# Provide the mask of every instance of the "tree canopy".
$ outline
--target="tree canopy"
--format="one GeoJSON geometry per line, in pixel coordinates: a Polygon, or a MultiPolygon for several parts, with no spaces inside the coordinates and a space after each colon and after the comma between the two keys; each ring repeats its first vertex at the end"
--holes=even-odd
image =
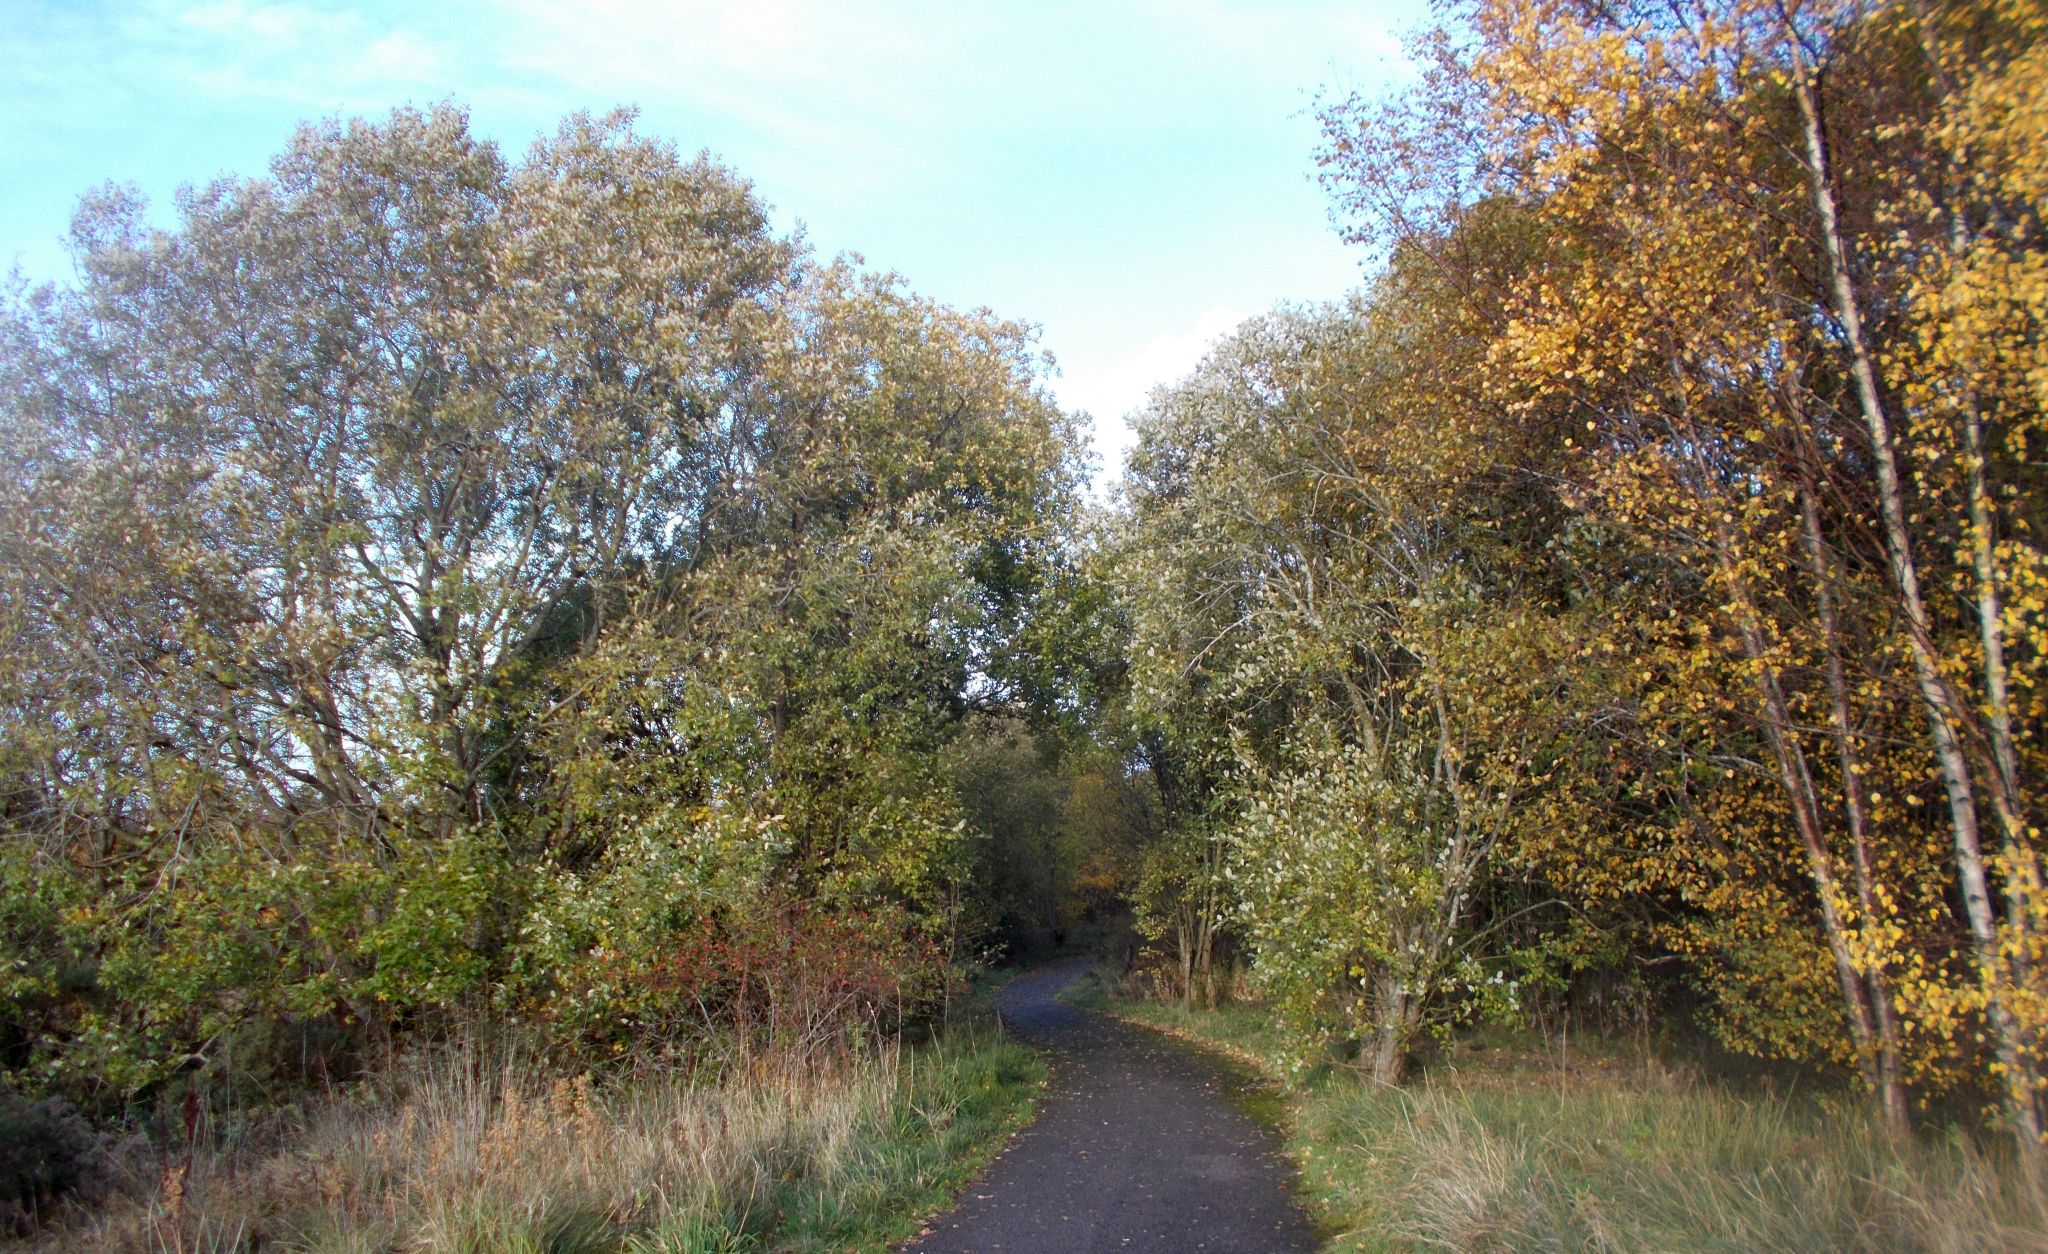
{"type": "Polygon", "coordinates": [[[2048,389],[2048,28],[2023,0],[1640,3],[1462,0],[1417,44],[1423,72],[1391,98],[1324,97],[1319,172],[1345,234],[1381,261],[1351,300],[1255,317],[1137,413],[1138,443],[1111,507],[1084,507],[1078,419],[1056,407],[1031,328],[920,299],[895,280],[780,237],[736,174],[636,133],[630,116],[576,117],[512,161],[449,108],[305,128],[266,176],[188,191],[167,231],[118,190],[88,197],[75,222],[76,285],[9,292],[0,324],[0,1055],[10,1082],[119,1102],[216,1068],[233,1042],[285,1032],[322,1068],[471,1015],[511,1017],[590,1057],[688,1054],[713,1039],[816,1047],[934,1004],[976,955],[1130,909],[1158,980],[1189,1002],[1261,995],[1302,1061],[1353,1061],[1388,1082],[1455,1025],[1618,1004],[1692,1018],[1725,1048],[1815,1067],[1865,1091],[1884,1121],[1976,1103],[2039,1161],[2048,1088],[2048,911],[2039,835],[2048,634],[2040,462],[2048,389]]]}
{"type": "Polygon", "coordinates": [[[138,1092],[256,1022],[324,1023],[353,1041],[493,1002],[590,1045],[676,1030],[679,949],[745,943],[761,912],[838,911],[847,964],[866,946],[912,998],[941,973],[914,954],[950,935],[970,860],[958,800],[938,754],[971,704],[1004,701],[1003,644],[1071,506],[1078,469],[1072,426],[1043,393],[1045,365],[1025,327],[942,307],[774,234],[750,188],[730,171],[636,134],[627,115],[573,118],[515,163],[446,109],[304,129],[263,179],[221,182],[183,195],[175,230],[148,230],[133,198],[112,191],[86,200],[74,229],[80,284],[16,294],[4,321],[0,767],[5,786],[11,1067],[138,1092]]]}
{"type": "Polygon", "coordinates": [[[1849,1068],[1892,1120],[1956,1091],[1993,1096],[2024,1147],[2038,1153],[2044,1080],[2040,868],[2036,825],[2038,616],[2039,212],[2040,14],[2028,4],[1715,4],[1697,7],[1472,1],[1423,42],[1425,73],[1393,99],[1326,98],[1321,174],[1349,234],[1388,258],[1380,278],[1346,308],[1286,313],[1247,325],[1186,382],[1155,394],[1133,459],[1121,581],[1132,625],[1132,706],[1208,781],[1199,819],[1230,899],[1215,909],[1305,1043],[1350,1042],[1390,1077],[1431,1021],[1530,1010],[1529,998],[1680,965],[1721,1041],[1737,1049],[1849,1068]]]}

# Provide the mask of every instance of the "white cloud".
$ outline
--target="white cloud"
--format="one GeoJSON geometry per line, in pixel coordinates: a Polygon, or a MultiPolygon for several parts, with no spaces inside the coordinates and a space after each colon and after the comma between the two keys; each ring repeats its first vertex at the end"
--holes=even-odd
{"type": "Polygon", "coordinates": [[[759,0],[755,3],[669,3],[664,0],[509,0],[501,9],[497,55],[508,68],[539,75],[583,92],[636,100],[683,97],[721,111],[795,113],[858,101],[863,108],[915,114],[923,105],[902,70],[932,56],[930,27],[876,21],[858,8],[815,0],[759,0]]]}
{"type": "Polygon", "coordinates": [[[1351,0],[1319,0],[1282,6],[1238,0],[1152,0],[1146,6],[1161,34],[1178,34],[1208,45],[1212,51],[1228,55],[1234,64],[1253,69],[1277,82],[1307,88],[1327,71],[1370,67],[1380,72],[1407,61],[1401,37],[1416,14],[1409,6],[1381,4],[1361,13],[1351,0]]]}
{"type": "Polygon", "coordinates": [[[89,142],[47,143],[29,159],[67,171],[83,152],[96,164],[65,181],[79,187],[109,173],[159,181],[225,167],[254,171],[292,120],[454,97],[474,107],[478,131],[515,146],[571,109],[640,104],[643,130],[730,159],[783,214],[805,214],[822,251],[856,247],[933,295],[1037,321],[1071,374],[1055,383],[1064,405],[1089,412],[1105,484],[1118,475],[1134,435],[1124,420],[1153,387],[1184,375],[1244,314],[1286,298],[1323,299],[1356,277],[1356,262],[1325,234],[1323,210],[1307,180],[1306,89],[1398,53],[1394,33],[1424,16],[1420,1],[1264,0],[1039,0],[940,5],[908,0],[413,0],[145,0],[73,12],[73,0],[29,0],[48,6],[40,41],[0,49],[0,97],[31,116],[90,117],[89,142]],[[150,142],[109,168],[139,130],[150,142]]]}
{"type": "Polygon", "coordinates": [[[924,22],[898,20],[891,10],[819,0],[500,0],[468,54],[478,75],[501,87],[517,84],[538,98],[596,109],[622,103],[641,107],[650,131],[668,131],[687,149],[706,144],[723,156],[748,155],[744,173],[788,187],[830,189],[807,204],[885,202],[897,187],[933,177],[930,135],[949,115],[932,107],[932,69],[960,60],[960,24],[949,5],[924,22]]]}
{"type": "Polygon", "coordinates": [[[394,31],[374,41],[364,52],[362,62],[364,72],[370,77],[390,81],[430,82],[441,69],[441,62],[434,50],[414,35],[401,31],[394,31]]]}
{"type": "Polygon", "coordinates": [[[1176,381],[1191,372],[1214,345],[1237,328],[1248,315],[1232,306],[1220,305],[1206,310],[1187,329],[1156,335],[1135,353],[1097,368],[1070,373],[1054,381],[1054,390],[1062,405],[1070,411],[1085,411],[1090,417],[1091,440],[1101,465],[1094,488],[1100,496],[1121,475],[1124,461],[1136,438],[1128,416],[1141,407],[1153,388],[1176,381]]]}
{"type": "Polygon", "coordinates": [[[357,110],[377,112],[403,99],[444,94],[447,65],[429,37],[357,11],[294,0],[265,3],[231,0],[194,4],[156,0],[130,11],[122,28],[130,53],[140,55],[135,67],[160,77],[169,93],[188,92],[242,108],[282,104],[304,114],[357,110]]]}
{"type": "Polygon", "coordinates": [[[220,3],[194,5],[174,12],[173,18],[177,24],[215,36],[254,40],[274,46],[279,43],[295,43],[323,24],[319,14],[287,4],[252,5],[233,0],[220,3]]]}

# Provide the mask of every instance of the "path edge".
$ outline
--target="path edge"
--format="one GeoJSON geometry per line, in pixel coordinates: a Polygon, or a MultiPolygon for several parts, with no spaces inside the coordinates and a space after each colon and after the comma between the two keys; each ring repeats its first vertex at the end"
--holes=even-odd
{"type": "Polygon", "coordinates": [[[913,1254],[926,1239],[936,1234],[936,1221],[960,1209],[970,1191],[982,1183],[1023,1132],[1035,1124],[1059,1079],[1056,1061],[1047,1050],[1026,1040],[1013,1031],[994,1002],[994,994],[1011,981],[1031,972],[1017,970],[990,991],[994,1019],[1003,1035],[1030,1051],[1042,1063],[1046,1074],[1031,1097],[1028,1110],[991,1148],[969,1177],[960,1185],[947,1205],[917,1217],[914,1234],[886,1247],[889,1254],[913,1254]]]}
{"type": "Polygon", "coordinates": [[[1280,1137],[1280,1155],[1290,1171],[1289,1191],[1299,1212],[1307,1219],[1320,1250],[1334,1250],[1339,1239],[1356,1234],[1336,1223],[1308,1185],[1307,1146],[1298,1139],[1303,1125],[1295,1094],[1269,1060],[1240,1047],[1205,1037],[1187,1029],[1152,1022],[1121,1013],[1106,1004],[1101,1006],[1085,1005],[1066,998],[1064,988],[1058,996],[1072,1008],[1119,1024],[1144,1029],[1201,1052],[1226,1060],[1249,1071],[1277,1095],[1271,1113],[1248,1103],[1237,1104],[1242,1111],[1280,1137]]]}

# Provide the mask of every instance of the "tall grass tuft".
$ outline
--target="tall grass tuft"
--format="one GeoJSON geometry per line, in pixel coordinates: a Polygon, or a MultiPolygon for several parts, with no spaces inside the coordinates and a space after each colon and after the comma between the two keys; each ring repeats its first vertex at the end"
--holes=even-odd
{"type": "Polygon", "coordinates": [[[1304,1097],[1296,1139],[1307,1152],[1309,1178],[1332,1215],[1342,1215],[1354,1245],[1467,1250],[1834,1250],[1913,1251],[2048,1250],[2039,1213],[2013,1175],[1959,1134],[1927,1140],[1894,1140],[1862,1112],[1779,1098],[1741,1096],[1707,1083],[1660,1085],[1623,1075],[1559,1073],[1549,1082],[1427,1081],[1407,1090],[1336,1082],[1304,1097]]]}
{"type": "MultiPolygon", "coordinates": [[[[1997,1141],[1990,1150],[1961,1129],[1893,1138],[1853,1100],[1779,1095],[1721,1084],[1632,1047],[1585,1050],[1567,1065],[1546,1051],[1508,1047],[1441,1065],[1406,1087],[1381,1087],[1348,1065],[1328,1065],[1287,1093],[1284,1121],[1309,1202],[1337,1249],[1499,1251],[1868,1251],[1903,1252],[2048,1251],[2048,1220],[1997,1141]]],[[[1207,1012],[1136,997],[1106,981],[1079,989],[1079,1001],[1257,1062],[1280,1050],[1270,1017],[1247,1004],[1207,1012]]]]}
{"type": "Polygon", "coordinates": [[[1028,1052],[991,1031],[975,1029],[915,1050],[888,1046],[830,1067],[766,1065],[708,1080],[666,1072],[602,1083],[589,1076],[557,1076],[515,1048],[450,1047],[413,1056],[375,1085],[337,1092],[305,1106],[251,1144],[212,1143],[161,1159],[153,1180],[92,1217],[46,1239],[52,1248],[186,1252],[260,1248],[330,1251],[696,1251],[873,1247],[910,1234],[918,1217],[937,1208],[1024,1115],[1041,1069],[1028,1052]]]}

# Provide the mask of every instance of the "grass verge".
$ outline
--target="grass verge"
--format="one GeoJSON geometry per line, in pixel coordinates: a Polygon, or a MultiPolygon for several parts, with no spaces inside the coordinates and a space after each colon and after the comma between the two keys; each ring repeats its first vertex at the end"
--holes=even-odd
{"type": "Polygon", "coordinates": [[[52,1249],[172,1251],[287,1250],[347,1251],[674,1252],[878,1250],[914,1234],[921,1218],[943,1208],[1029,1114],[1045,1072],[1035,1055],[986,1024],[951,1032],[925,1047],[887,1048],[833,1069],[756,1070],[708,1083],[673,1074],[603,1084],[579,1077],[549,1079],[536,1059],[452,1049],[415,1057],[376,1085],[359,1085],[306,1106],[254,1145],[218,1144],[155,1161],[156,1175],[43,1241],[52,1249]]]}
{"type": "MultiPolygon", "coordinates": [[[[1283,1125],[1310,1207],[1334,1250],[1689,1250],[2048,1251],[2042,1215],[2005,1163],[1959,1132],[1892,1141],[1853,1103],[1745,1093],[1619,1048],[1579,1053],[1568,1064],[1538,1049],[1495,1046],[1451,1053],[1423,1078],[1398,1088],[1380,1087],[1349,1068],[1327,1066],[1286,1092],[1283,1125]]],[[[1263,1066],[1279,1052],[1269,1019],[1250,1007],[1194,1012],[1176,1004],[1119,997],[1101,980],[1074,988],[1075,1002],[1208,1044],[1263,1066]]]]}

